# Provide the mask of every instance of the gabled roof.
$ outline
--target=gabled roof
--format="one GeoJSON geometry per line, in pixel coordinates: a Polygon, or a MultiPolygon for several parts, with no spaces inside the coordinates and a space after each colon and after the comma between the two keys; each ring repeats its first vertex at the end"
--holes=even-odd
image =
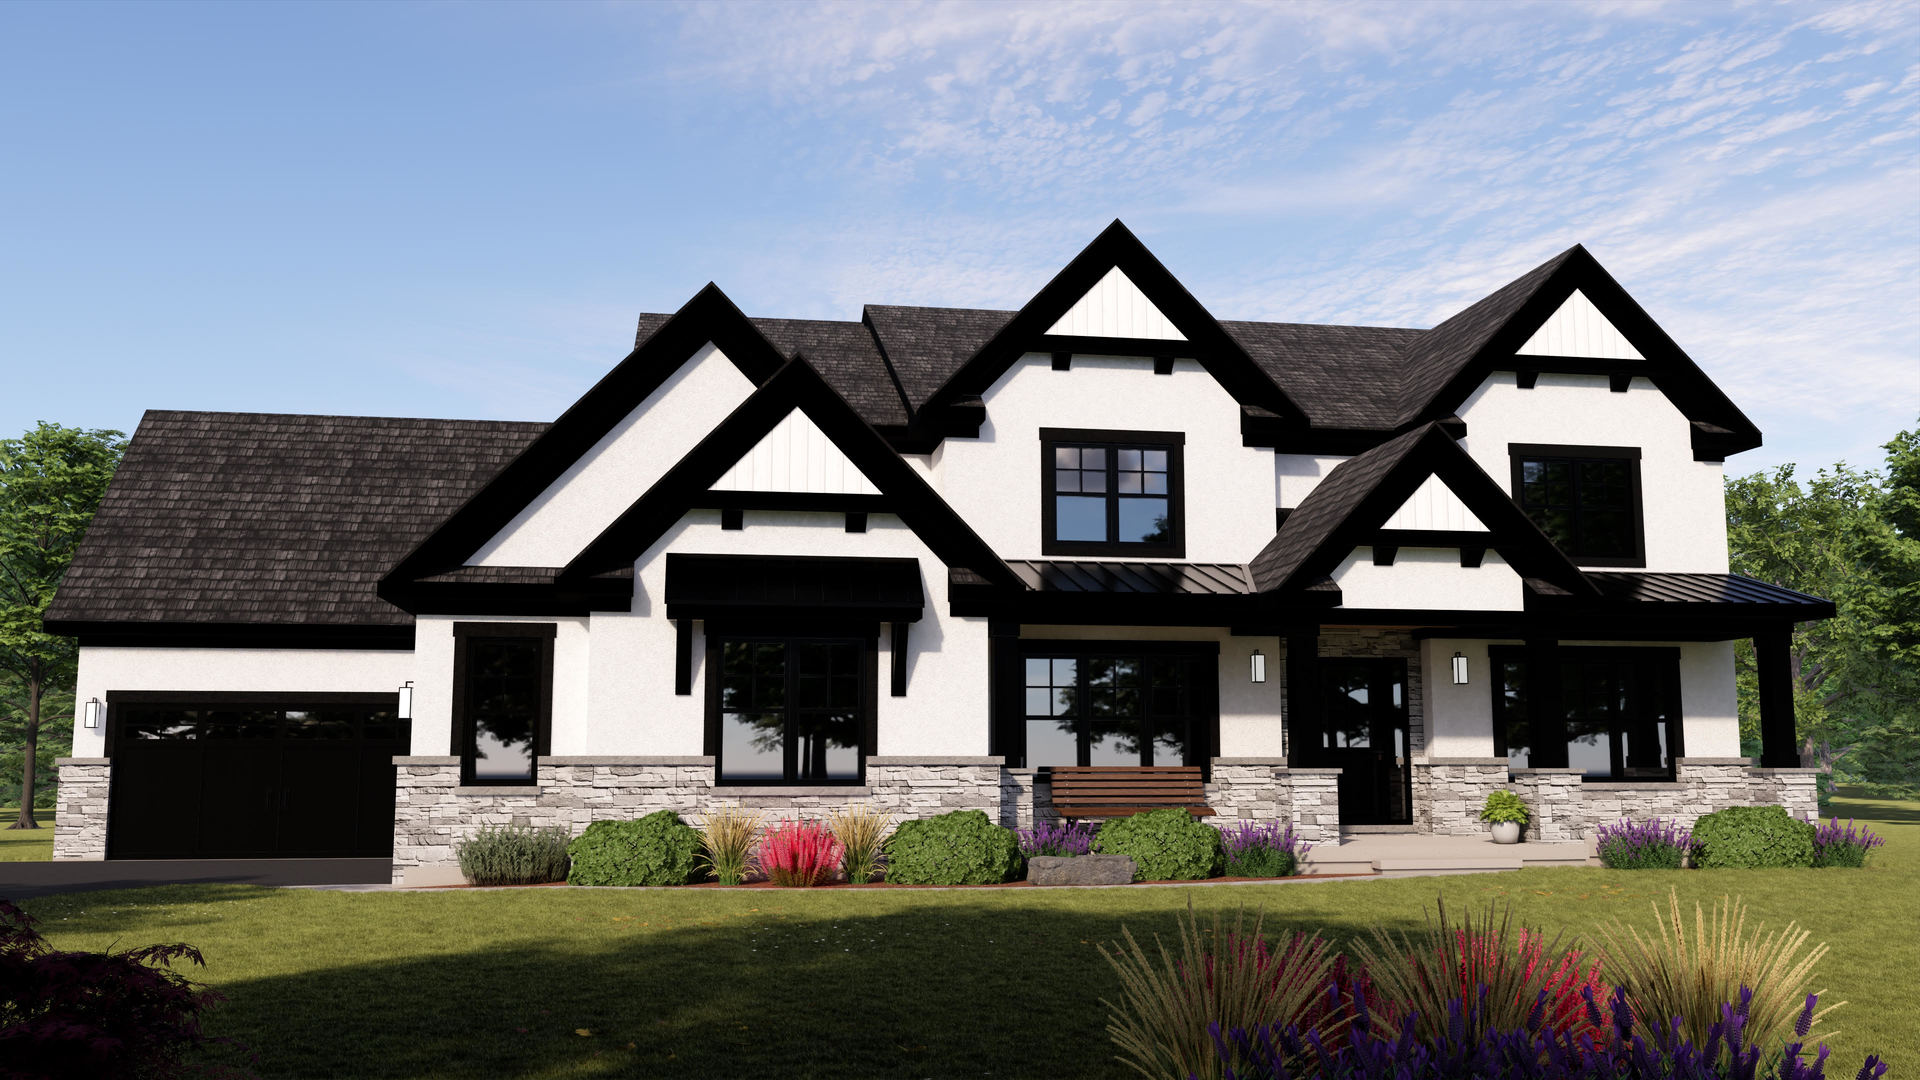
{"type": "Polygon", "coordinates": [[[1117,267],[1187,340],[1152,342],[1153,351],[1182,356],[1193,355],[1238,401],[1305,424],[1306,416],[1296,403],[1252,359],[1247,352],[1119,220],[1115,220],[985,343],[927,399],[923,411],[932,412],[981,395],[1027,351],[1048,351],[1051,344],[1075,344],[1081,352],[1099,352],[1104,341],[1117,348],[1135,349],[1118,339],[1054,339],[1049,329],[1111,271],[1117,267]]]}
{"type": "Polygon", "coordinates": [[[1438,424],[1427,424],[1337,465],[1286,518],[1277,534],[1249,565],[1254,584],[1263,593],[1293,592],[1311,587],[1329,575],[1356,546],[1370,545],[1382,525],[1431,476],[1437,476],[1489,531],[1483,543],[1499,551],[1522,577],[1544,581],[1576,595],[1591,595],[1593,588],[1579,571],[1438,424]]]}
{"type": "Polygon", "coordinates": [[[666,320],[532,443],[387,574],[382,583],[403,584],[458,567],[562,475],[710,341],[756,385],[764,384],[787,360],[749,319],[711,282],[666,320]]]}
{"type": "Polygon", "coordinates": [[[883,510],[898,515],[948,566],[968,569],[998,584],[1019,587],[1021,583],[1006,564],[824,379],[801,355],[787,362],[563,568],[558,580],[563,585],[626,569],[689,510],[703,503],[710,489],[743,455],[792,411],[802,411],[879,490],[883,510]]]}
{"type": "Polygon", "coordinates": [[[1409,342],[1402,357],[1399,423],[1412,424],[1441,419],[1453,414],[1494,369],[1577,371],[1587,368],[1608,373],[1644,375],[1653,381],[1694,424],[1696,453],[1701,457],[1722,456],[1761,445],[1758,428],[1737,408],[1582,245],[1575,245],[1409,342]],[[1530,362],[1518,352],[1533,334],[1577,290],[1643,355],[1644,361],[1607,360],[1585,364],[1565,357],[1539,357],[1530,362]]]}

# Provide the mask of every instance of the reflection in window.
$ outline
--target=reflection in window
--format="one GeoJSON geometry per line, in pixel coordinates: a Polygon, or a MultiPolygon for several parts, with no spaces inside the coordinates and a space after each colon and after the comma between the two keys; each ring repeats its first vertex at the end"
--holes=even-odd
{"type": "Polygon", "coordinates": [[[1091,655],[1075,657],[1029,657],[1024,661],[1025,762],[1028,767],[1088,765],[1126,766],[1186,764],[1194,755],[1191,749],[1193,713],[1192,686],[1194,661],[1192,657],[1091,655]]]}
{"type": "Polygon", "coordinates": [[[720,716],[719,774],[722,781],[741,783],[806,782],[852,782],[860,777],[864,706],[862,688],[865,646],[856,641],[795,638],[770,640],[727,640],[720,642],[720,716]]]}
{"type": "MultiPolygon", "coordinates": [[[[1667,779],[1673,775],[1673,753],[1670,743],[1679,721],[1677,659],[1669,649],[1605,649],[1572,647],[1561,650],[1560,681],[1561,707],[1557,721],[1564,725],[1568,766],[1590,780],[1667,779]]],[[[1528,717],[1528,664],[1519,657],[1497,657],[1496,721],[1504,738],[1510,768],[1528,768],[1539,751],[1528,717]]]]}
{"type": "Polygon", "coordinates": [[[1639,528],[1634,479],[1638,462],[1627,458],[1586,458],[1528,456],[1517,461],[1517,502],[1538,527],[1568,556],[1578,559],[1629,560],[1638,554],[1639,528]]]}
{"type": "Polygon", "coordinates": [[[1050,466],[1047,493],[1053,528],[1046,540],[1051,544],[1106,545],[1117,551],[1167,549],[1176,546],[1177,505],[1173,497],[1179,461],[1177,446],[1052,443],[1048,450],[1050,466]]]}
{"type": "Polygon", "coordinates": [[[464,721],[466,780],[479,784],[532,783],[535,775],[535,737],[543,705],[543,669],[549,641],[532,637],[474,636],[466,638],[466,692],[464,721]]]}

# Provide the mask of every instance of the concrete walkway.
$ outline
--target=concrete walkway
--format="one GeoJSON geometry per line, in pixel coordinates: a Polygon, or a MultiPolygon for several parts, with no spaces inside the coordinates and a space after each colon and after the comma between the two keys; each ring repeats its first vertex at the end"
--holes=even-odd
{"type": "Polygon", "coordinates": [[[1347,835],[1339,845],[1317,844],[1309,853],[1306,863],[1309,873],[1328,874],[1374,873],[1394,877],[1473,873],[1544,867],[1596,865],[1590,841],[1555,843],[1531,842],[1512,845],[1496,845],[1487,837],[1408,833],[1367,833],[1347,835]]]}
{"type": "Polygon", "coordinates": [[[275,886],[362,885],[389,883],[391,876],[391,860],[367,859],[148,860],[0,862],[0,898],[18,900],[60,893],[135,888],[172,884],[232,883],[275,886]]]}

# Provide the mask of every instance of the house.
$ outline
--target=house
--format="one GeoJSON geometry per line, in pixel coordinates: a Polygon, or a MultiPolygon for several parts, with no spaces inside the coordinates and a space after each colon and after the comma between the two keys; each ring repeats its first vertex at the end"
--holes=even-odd
{"type": "Polygon", "coordinates": [[[46,620],[81,646],[73,757],[62,760],[56,858],[387,855],[399,882],[447,881],[457,840],[481,823],[565,823],[738,803],[803,815],[861,800],[907,816],[976,807],[1011,825],[1052,815],[1051,767],[1198,767],[1214,822],[1281,817],[1323,842],[1361,825],[1469,834],[1486,791],[1507,786],[1535,807],[1537,837],[1572,840],[1621,815],[1690,817],[1727,804],[1781,803],[1810,818],[1814,781],[1796,756],[1787,642],[1795,622],[1832,616],[1831,603],[1729,574],[1722,502],[1723,459],[1761,444],[1757,429],[1581,246],[1568,250],[1429,330],[1220,321],[1117,221],[1018,311],[869,306],[855,322],[747,318],[711,284],[673,315],[641,315],[634,351],[553,424],[150,411],[46,620]],[[1764,753],[1740,757],[1733,644],[1757,647],[1764,753]]]}

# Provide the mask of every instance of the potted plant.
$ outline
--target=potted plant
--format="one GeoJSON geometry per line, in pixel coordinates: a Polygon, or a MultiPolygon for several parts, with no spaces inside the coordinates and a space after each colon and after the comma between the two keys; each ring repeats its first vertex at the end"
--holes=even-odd
{"type": "Polygon", "coordinates": [[[1492,823],[1492,839],[1497,844],[1514,844],[1520,841],[1522,827],[1530,821],[1530,814],[1519,796],[1510,791],[1503,789],[1489,792],[1480,815],[1480,820],[1492,823]]]}

